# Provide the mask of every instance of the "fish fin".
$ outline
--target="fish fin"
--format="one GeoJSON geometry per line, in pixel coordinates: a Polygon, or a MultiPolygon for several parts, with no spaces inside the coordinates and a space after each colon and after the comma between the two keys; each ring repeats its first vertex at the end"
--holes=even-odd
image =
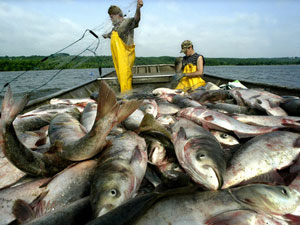
{"type": "Polygon", "coordinates": [[[238,185],[244,185],[256,183],[272,184],[281,185],[285,185],[285,183],[283,177],[275,170],[268,173],[257,176],[248,180],[244,181],[238,185]]]}
{"type": "Polygon", "coordinates": [[[124,120],[129,116],[137,109],[138,109],[140,105],[142,102],[142,100],[125,100],[118,104],[119,105],[115,109],[117,113],[116,114],[116,120],[115,120],[117,124],[121,123],[124,120]]]}
{"type": "Polygon", "coordinates": [[[186,133],[183,127],[180,127],[179,132],[178,130],[177,137],[178,139],[182,139],[186,140],[187,138],[186,133]]]}
{"type": "MultiPolygon", "coordinates": [[[[40,202],[44,199],[47,194],[48,194],[49,190],[45,190],[47,191],[44,191],[30,203],[30,206],[33,208],[35,208],[39,203],[40,202]]],[[[40,186],[41,187],[47,186],[50,182],[52,179],[51,177],[49,180],[40,186]]]]}
{"type": "Polygon", "coordinates": [[[141,162],[143,157],[138,146],[135,147],[135,148],[133,157],[131,158],[129,163],[131,164],[136,161],[140,162],[140,160],[141,162]]]}
{"type": "Polygon", "coordinates": [[[293,225],[299,225],[300,223],[300,216],[289,214],[287,214],[283,216],[284,218],[288,220],[288,224],[293,225]]]}
{"type": "MultiPolygon", "coordinates": [[[[44,199],[48,193],[50,191],[48,190],[43,192],[40,195],[30,203],[30,206],[34,211],[36,217],[40,217],[47,213],[51,207],[52,207],[54,203],[47,202],[47,205],[46,202],[44,199]]],[[[53,178],[50,178],[48,184],[52,179],[53,178]]]]}
{"type": "Polygon", "coordinates": [[[35,142],[35,146],[38,146],[36,147],[41,146],[45,144],[46,144],[47,140],[47,137],[42,137],[44,138],[41,138],[35,142]]]}
{"type": "Polygon", "coordinates": [[[286,126],[293,127],[297,127],[295,128],[300,127],[300,122],[299,120],[297,121],[289,119],[282,119],[281,125],[286,126]]]}
{"type": "Polygon", "coordinates": [[[146,113],[138,129],[138,132],[151,131],[159,131],[157,132],[161,133],[170,139],[171,139],[171,133],[163,126],[158,122],[156,120],[153,115],[146,113]]]}
{"type": "Polygon", "coordinates": [[[289,172],[291,173],[295,173],[299,171],[300,171],[300,156],[299,154],[297,161],[290,167],[289,172]]]}
{"type": "Polygon", "coordinates": [[[206,122],[202,122],[202,126],[206,131],[210,131],[208,124],[206,122]]]}
{"type": "Polygon", "coordinates": [[[98,103],[97,108],[97,115],[95,121],[97,121],[111,111],[113,107],[117,104],[117,101],[116,96],[114,92],[108,85],[105,81],[101,81],[100,86],[97,103],[98,103]]]}
{"type": "Polygon", "coordinates": [[[17,220],[21,223],[23,223],[36,217],[35,213],[29,204],[24,201],[25,200],[17,199],[14,204],[12,209],[13,213],[17,220]]]}
{"type": "Polygon", "coordinates": [[[28,102],[29,100],[29,95],[25,95],[20,101],[16,103],[14,100],[12,92],[10,86],[8,86],[8,88],[7,92],[6,92],[2,103],[1,120],[5,122],[7,124],[11,124],[16,117],[24,108],[28,102]]]}
{"type": "Polygon", "coordinates": [[[299,137],[294,141],[293,146],[295,148],[300,148],[300,137],[299,137]]]}
{"type": "Polygon", "coordinates": [[[252,134],[242,133],[236,130],[233,130],[233,133],[239,138],[237,139],[248,138],[255,136],[257,135],[252,134]]]}
{"type": "Polygon", "coordinates": [[[87,130],[86,127],[85,127],[81,124],[79,124],[79,126],[81,130],[84,134],[87,134],[87,130]]]}
{"type": "Polygon", "coordinates": [[[53,143],[55,144],[52,144],[47,152],[48,153],[50,154],[53,153],[61,152],[63,148],[63,141],[59,140],[57,140],[53,143]]]}
{"type": "Polygon", "coordinates": [[[243,213],[247,212],[247,211],[255,213],[253,211],[247,210],[232,210],[234,211],[229,211],[221,213],[206,220],[204,224],[207,225],[227,225],[232,223],[232,221],[235,225],[238,222],[244,222],[243,219],[243,213]]]}

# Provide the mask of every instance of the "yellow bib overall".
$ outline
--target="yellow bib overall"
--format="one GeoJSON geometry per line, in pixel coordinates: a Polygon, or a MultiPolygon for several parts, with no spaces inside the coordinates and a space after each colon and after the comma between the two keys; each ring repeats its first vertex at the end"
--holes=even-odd
{"type": "Polygon", "coordinates": [[[124,93],[131,90],[132,88],[132,69],[135,59],[135,45],[133,45],[129,46],[125,44],[116,31],[112,31],[111,38],[111,49],[114,65],[120,86],[120,93],[124,93]]]}
{"type": "MultiPolygon", "coordinates": [[[[204,86],[205,86],[205,81],[200,77],[193,77],[191,78],[187,77],[183,77],[179,82],[176,88],[177,89],[181,89],[186,92],[186,91],[191,90],[193,90],[199,87],[204,86]]],[[[190,63],[185,66],[183,70],[183,73],[191,73],[197,71],[197,66],[190,63]]]]}

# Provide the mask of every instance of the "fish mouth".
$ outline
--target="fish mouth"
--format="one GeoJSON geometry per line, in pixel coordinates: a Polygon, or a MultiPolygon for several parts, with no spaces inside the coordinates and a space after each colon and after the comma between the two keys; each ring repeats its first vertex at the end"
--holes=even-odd
{"type": "Polygon", "coordinates": [[[113,206],[109,204],[110,205],[106,205],[101,208],[97,214],[96,217],[98,217],[102,216],[113,209],[114,207],[113,206]]]}
{"type": "Polygon", "coordinates": [[[218,170],[214,167],[210,165],[204,165],[203,167],[205,171],[204,172],[203,174],[207,177],[208,177],[207,181],[204,185],[211,190],[220,190],[223,185],[223,178],[218,170]]]}

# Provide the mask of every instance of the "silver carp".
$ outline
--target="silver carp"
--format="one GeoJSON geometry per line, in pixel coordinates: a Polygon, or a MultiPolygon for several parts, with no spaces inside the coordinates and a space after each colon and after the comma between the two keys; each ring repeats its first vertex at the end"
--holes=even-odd
{"type": "Polygon", "coordinates": [[[172,138],[177,158],[180,164],[196,183],[201,185],[210,190],[215,190],[220,189],[223,184],[223,175],[226,169],[226,163],[224,157],[224,152],[221,146],[217,140],[212,134],[205,130],[200,126],[191,121],[185,119],[181,119],[177,122],[176,122],[172,128],[173,137],[172,138]]]}
{"type": "Polygon", "coordinates": [[[252,108],[255,108],[261,110],[265,112],[269,115],[276,116],[287,116],[287,113],[279,106],[284,100],[282,97],[263,90],[247,89],[235,88],[230,90],[231,95],[233,96],[239,105],[245,104],[252,108]]]}
{"type": "Polygon", "coordinates": [[[261,214],[280,219],[284,219],[284,215],[288,214],[299,204],[299,200],[293,191],[286,187],[282,186],[270,186],[258,184],[256,185],[242,187],[234,190],[208,191],[201,192],[197,191],[189,192],[163,198],[151,207],[151,208],[132,224],[137,225],[143,224],[144,225],[152,224],[169,225],[180,225],[184,224],[195,225],[204,224],[212,218],[230,212],[236,212],[240,210],[249,210],[257,212],[261,212],[261,214]]]}
{"type": "Polygon", "coordinates": [[[201,125],[205,128],[218,130],[221,131],[231,131],[235,133],[239,138],[246,138],[256,136],[262,134],[268,133],[273,131],[278,130],[278,127],[269,127],[253,126],[240,122],[233,118],[222,113],[207,109],[197,108],[193,108],[189,107],[184,109],[183,109],[177,113],[178,116],[189,119],[201,125]]]}
{"type": "Polygon", "coordinates": [[[11,163],[5,156],[0,147],[0,189],[11,186],[12,185],[18,181],[20,179],[25,176],[26,176],[26,173],[20,170],[11,163]]]}
{"type": "MultiPolygon", "coordinates": [[[[139,107],[142,101],[136,100],[132,100],[119,102],[118,103],[114,92],[103,80],[100,84],[98,104],[97,107],[97,114],[94,125],[90,131],[79,139],[72,141],[69,136],[68,132],[61,134],[60,138],[55,140],[54,147],[58,146],[58,151],[54,152],[61,158],[73,161],[79,161],[91,158],[97,154],[102,151],[106,144],[106,138],[114,126],[120,123],[124,120],[139,107]]],[[[54,123],[55,117],[50,123],[54,123]]],[[[48,134],[51,135],[50,129],[48,134]]],[[[60,122],[57,124],[60,125],[60,122]]]]}
{"type": "Polygon", "coordinates": [[[158,107],[157,102],[153,99],[144,99],[142,105],[141,103],[140,109],[145,113],[143,114],[148,114],[146,113],[153,115],[154,118],[156,118],[158,111],[158,107]]]}
{"type": "MultiPolygon", "coordinates": [[[[289,185],[288,187],[293,190],[295,190],[298,194],[300,197],[300,173],[298,173],[298,174],[294,179],[289,185]]],[[[300,216],[300,203],[299,205],[291,214],[293,215],[300,216]]]]}
{"type": "Polygon", "coordinates": [[[286,221],[283,219],[279,219],[272,217],[269,216],[262,213],[258,213],[254,211],[250,210],[235,210],[233,211],[225,212],[211,218],[205,222],[205,225],[218,225],[222,224],[239,225],[289,225],[288,221],[286,221]]]}
{"type": "Polygon", "coordinates": [[[233,136],[229,134],[228,134],[225,132],[214,130],[210,130],[210,133],[212,133],[212,135],[216,137],[216,138],[222,146],[224,148],[226,148],[238,145],[240,144],[238,140],[233,136]]]}
{"type": "Polygon", "coordinates": [[[234,115],[233,118],[244,123],[251,125],[265,126],[276,127],[281,127],[300,128],[300,117],[290,116],[275,116],[255,115],[234,115]]]}
{"type": "Polygon", "coordinates": [[[138,109],[137,109],[127,117],[122,123],[122,124],[127,130],[131,130],[133,131],[137,129],[140,125],[140,124],[144,117],[144,112],[142,110],[138,109]]]}
{"type": "Polygon", "coordinates": [[[91,187],[91,203],[93,210],[94,217],[101,216],[132,198],[136,194],[145,175],[147,164],[147,152],[145,140],[133,132],[127,132],[115,138],[112,143],[100,156],[100,160],[93,179],[91,187]]]}
{"type": "Polygon", "coordinates": [[[49,105],[45,105],[38,107],[39,108],[33,110],[17,116],[13,123],[14,128],[19,132],[22,132],[36,130],[40,129],[42,127],[49,125],[50,121],[59,113],[66,113],[70,114],[79,120],[80,116],[80,112],[77,108],[76,106],[70,105],[66,105],[58,104],[60,105],[55,105],[47,104],[49,105]]]}
{"type": "Polygon", "coordinates": [[[97,103],[88,103],[84,109],[81,115],[80,122],[86,129],[87,132],[89,132],[92,128],[94,124],[96,118],[97,112],[97,103]]]}
{"type": "Polygon", "coordinates": [[[55,174],[63,169],[72,163],[68,160],[64,160],[52,153],[48,153],[42,154],[31,150],[27,148],[20,142],[18,138],[12,122],[16,118],[17,114],[21,112],[29,100],[28,96],[24,96],[19,103],[15,102],[10,88],[9,86],[2,103],[2,109],[0,129],[0,145],[3,152],[7,159],[16,167],[24,172],[34,176],[50,176],[55,174]]]}
{"type": "Polygon", "coordinates": [[[38,179],[30,182],[13,187],[7,188],[0,191],[0,224],[3,225],[9,224],[11,222],[16,219],[15,215],[13,213],[13,207],[15,203],[16,200],[21,199],[26,202],[30,203],[34,200],[44,191],[45,191],[45,187],[41,187],[41,186],[49,181],[49,178],[41,178],[43,179],[38,179]]]}
{"type": "Polygon", "coordinates": [[[296,191],[286,186],[279,185],[279,186],[268,185],[260,184],[254,184],[233,188],[228,191],[234,196],[237,201],[246,206],[259,213],[262,213],[270,215],[284,215],[292,213],[298,206],[300,202],[300,197],[296,191]]]}
{"type": "Polygon", "coordinates": [[[198,102],[194,100],[187,96],[175,95],[172,99],[172,103],[180,107],[180,108],[193,107],[201,107],[202,105],[198,102]]]}
{"type": "Polygon", "coordinates": [[[158,104],[158,116],[163,115],[173,115],[177,113],[181,108],[178,106],[174,104],[167,101],[159,101],[158,104]]]}
{"type": "MultiPolygon", "coordinates": [[[[74,202],[80,199],[89,195],[92,176],[94,175],[95,169],[97,165],[97,160],[88,160],[79,163],[75,163],[70,166],[59,173],[52,178],[50,182],[46,185],[43,196],[39,198],[38,202],[34,205],[33,211],[37,212],[36,217],[41,216],[65,207],[74,202]]],[[[20,204],[14,207],[22,207],[22,204],[20,204]]]]}
{"type": "Polygon", "coordinates": [[[32,220],[26,223],[28,225],[66,225],[66,224],[71,225],[86,224],[92,217],[91,208],[89,200],[89,197],[86,197],[75,201],[68,205],[64,207],[54,211],[32,220]]]}
{"type": "Polygon", "coordinates": [[[297,159],[300,152],[300,134],[286,131],[277,131],[270,133],[254,137],[243,145],[236,151],[231,160],[224,176],[224,184],[222,188],[226,188],[237,185],[243,182],[248,182],[253,179],[256,180],[259,178],[266,179],[266,181],[275,182],[277,181],[276,177],[280,178],[280,176],[275,172],[290,165],[297,159]]]}

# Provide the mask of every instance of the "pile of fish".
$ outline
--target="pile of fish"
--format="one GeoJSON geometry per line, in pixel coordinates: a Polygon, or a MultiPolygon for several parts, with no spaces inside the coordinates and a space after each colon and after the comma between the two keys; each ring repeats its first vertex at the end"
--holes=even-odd
{"type": "Polygon", "coordinates": [[[189,93],[167,88],[157,88],[148,93],[133,93],[118,98],[112,89],[102,80],[96,99],[52,99],[49,104],[41,106],[29,112],[22,113],[30,97],[25,96],[17,103],[9,86],[3,101],[0,128],[0,225],[9,224],[142,224],[204,224],[208,225],[269,224],[300,224],[300,114],[290,115],[286,102],[297,97],[282,97],[266,91],[236,87],[222,88],[212,85],[201,88],[189,93]]]}

